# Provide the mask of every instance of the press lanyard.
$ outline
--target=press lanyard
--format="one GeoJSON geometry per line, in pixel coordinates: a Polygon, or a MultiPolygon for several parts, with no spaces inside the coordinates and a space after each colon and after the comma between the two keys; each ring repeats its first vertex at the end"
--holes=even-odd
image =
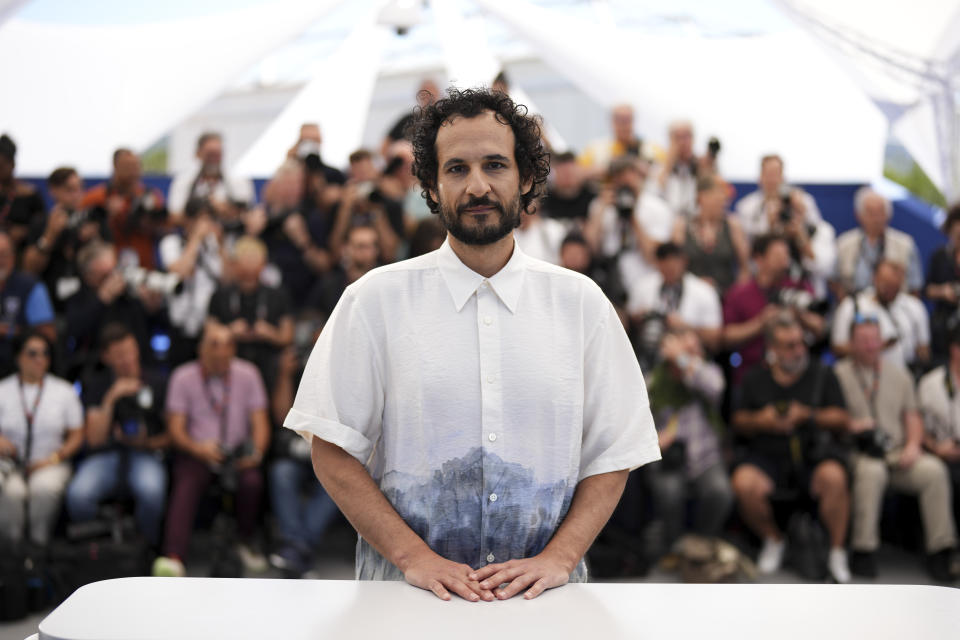
{"type": "Polygon", "coordinates": [[[229,404],[230,390],[230,378],[228,372],[223,378],[223,391],[221,401],[217,402],[210,386],[211,380],[205,377],[204,389],[209,405],[218,416],[220,433],[220,442],[221,446],[226,446],[227,426],[227,413],[229,404]]]}
{"type": "Polygon", "coordinates": [[[28,408],[24,390],[23,379],[18,377],[19,388],[21,404],[26,423],[26,441],[23,459],[23,465],[26,466],[30,464],[33,440],[33,428],[36,415],[44,386],[44,380],[41,379],[36,397],[35,397],[32,408],[28,408]]]}
{"type": "Polygon", "coordinates": [[[864,395],[867,400],[871,418],[876,422],[877,418],[876,397],[878,392],[880,371],[879,366],[875,367],[872,384],[869,389],[866,381],[860,370],[859,366],[855,364],[853,368],[859,385],[864,395]]]}

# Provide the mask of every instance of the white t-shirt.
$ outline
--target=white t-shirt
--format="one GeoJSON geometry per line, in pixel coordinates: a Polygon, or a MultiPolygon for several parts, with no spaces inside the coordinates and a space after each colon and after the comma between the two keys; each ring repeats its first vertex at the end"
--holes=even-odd
{"type": "MultiPolygon", "coordinates": [[[[550,540],[568,510],[578,482],[591,475],[634,468],[660,458],[643,376],[620,320],[602,291],[586,276],[527,257],[517,246],[505,267],[489,280],[465,267],[446,241],[438,251],[371,271],[346,289],[314,347],[284,426],[334,443],[362,462],[401,517],[442,557],[475,566],[538,554],[550,540]]],[[[360,579],[402,579],[401,573],[361,539],[357,555],[357,574],[360,579]]],[[[585,579],[582,563],[571,579],[585,579]]]]}
{"type": "MultiPolygon", "coordinates": [[[[751,239],[759,235],[766,233],[770,230],[769,219],[764,208],[765,199],[762,190],[758,189],[744,196],[736,203],[735,211],[739,218],[745,234],[751,239]]],[[[815,200],[808,192],[801,191],[801,198],[805,209],[804,218],[805,222],[810,225],[817,225],[824,220],[815,200]]]]}
{"type": "Polygon", "coordinates": [[[849,296],[838,305],[834,316],[830,342],[834,345],[846,345],[850,342],[851,324],[855,317],[855,311],[864,314],[876,316],[884,343],[891,338],[897,338],[896,342],[886,349],[884,357],[904,367],[915,360],[917,347],[930,344],[929,314],[922,302],[910,294],[900,293],[886,309],[880,305],[875,296],[873,288],[871,287],[857,294],[856,311],[853,298],[849,296]]]}
{"type": "MultiPolygon", "coordinates": [[[[217,241],[214,237],[208,237],[202,242],[198,251],[197,262],[192,276],[184,280],[181,293],[171,295],[168,301],[168,314],[172,325],[184,332],[185,336],[194,337],[199,336],[205,321],[210,300],[217,288],[222,274],[222,262],[217,241]]],[[[186,245],[185,239],[179,233],[171,233],[162,238],[158,247],[161,263],[166,269],[180,258],[186,245]]]]}
{"type": "MultiPolygon", "coordinates": [[[[676,312],[685,324],[702,329],[722,328],[722,306],[716,289],[700,278],[689,273],[683,275],[681,296],[676,312]]],[[[658,271],[640,279],[629,289],[627,308],[629,313],[634,314],[646,311],[662,311],[661,292],[663,277],[658,271]]]]}
{"type": "MultiPolygon", "coordinates": [[[[647,235],[659,243],[668,242],[672,233],[676,214],[664,200],[650,191],[643,191],[637,201],[634,211],[634,217],[647,235]]],[[[612,256],[618,253],[623,243],[623,234],[618,213],[615,207],[609,205],[601,213],[601,251],[604,256],[612,256]]],[[[627,285],[646,275],[655,272],[654,266],[648,263],[640,252],[635,249],[630,249],[620,254],[619,267],[622,282],[627,285]]]]}
{"type": "Polygon", "coordinates": [[[24,384],[22,398],[19,376],[15,374],[0,380],[0,433],[17,447],[17,456],[22,459],[26,452],[27,436],[27,412],[32,412],[36,405],[33,423],[33,434],[29,463],[36,462],[47,458],[60,448],[68,431],[82,428],[84,415],[82,405],[74,387],[65,380],[49,374],[44,377],[42,385],[24,384]]]}
{"type": "MultiPolygon", "coordinates": [[[[223,178],[211,188],[206,185],[199,187],[204,192],[195,194],[195,197],[205,197],[213,201],[226,202],[231,200],[244,202],[251,206],[256,202],[254,187],[252,181],[225,174],[223,178]]],[[[186,171],[180,172],[173,178],[169,190],[167,203],[169,211],[176,213],[182,213],[191,197],[191,190],[199,174],[199,167],[186,171]]]]}

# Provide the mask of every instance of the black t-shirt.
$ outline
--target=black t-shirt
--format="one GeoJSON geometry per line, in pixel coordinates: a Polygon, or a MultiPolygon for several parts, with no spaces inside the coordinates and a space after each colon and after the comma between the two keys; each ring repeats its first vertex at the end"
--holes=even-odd
{"type": "Polygon", "coordinates": [[[308,297],[305,308],[321,312],[325,317],[329,317],[348,284],[346,272],[341,266],[337,265],[318,280],[308,297]]]}
{"type": "MultiPolygon", "coordinates": [[[[143,433],[149,436],[159,435],[165,431],[164,414],[166,391],[166,378],[152,371],[145,371],[142,376],[144,387],[137,394],[120,398],[115,403],[113,424],[110,425],[108,446],[116,445],[113,434],[114,427],[119,426],[127,434],[143,433]]],[[[110,369],[93,373],[83,385],[82,400],[85,408],[96,407],[101,405],[106,394],[117,378],[110,369]]]]}
{"type": "Polygon", "coordinates": [[[553,189],[549,187],[540,207],[541,212],[546,216],[557,219],[585,219],[588,214],[589,205],[596,196],[595,192],[585,185],[574,196],[570,197],[561,196],[553,189]]]}
{"type": "MultiPolygon", "coordinates": [[[[735,410],[758,411],[771,404],[784,413],[792,400],[815,409],[829,407],[846,408],[841,386],[832,369],[813,362],[796,382],[788,387],[783,387],[775,381],[769,368],[763,363],[752,368],[743,378],[735,403],[735,410]],[[816,389],[819,375],[819,394],[816,389]]],[[[737,434],[737,442],[747,448],[765,455],[780,457],[787,457],[791,455],[790,444],[790,436],[770,433],[758,433],[750,435],[737,434]]],[[[814,429],[812,423],[799,427],[814,429]]]]}
{"type": "MultiPolygon", "coordinates": [[[[244,293],[233,285],[219,287],[210,300],[208,315],[227,325],[238,319],[244,319],[251,327],[259,320],[264,320],[277,327],[281,319],[292,314],[290,298],[284,288],[260,285],[253,293],[244,293]]],[[[272,362],[278,351],[271,343],[252,341],[237,342],[237,356],[255,363],[266,381],[272,379],[272,362]]]]}
{"type": "MultiPolygon", "coordinates": [[[[101,207],[95,209],[74,211],[69,214],[68,224],[48,250],[48,264],[42,275],[43,280],[47,287],[55,310],[59,313],[65,312],[67,299],[76,291],[80,284],[76,256],[82,245],[79,235],[80,228],[89,225],[96,225],[98,237],[109,243],[111,237],[107,223],[105,212],[101,207]]],[[[32,224],[27,237],[27,245],[35,245],[45,233],[49,215],[37,217],[32,224]]]]}
{"type": "Polygon", "coordinates": [[[29,190],[23,189],[11,198],[9,193],[0,192],[0,225],[23,226],[28,227],[33,224],[35,218],[44,213],[46,209],[43,199],[37,191],[30,188],[29,190]]]}

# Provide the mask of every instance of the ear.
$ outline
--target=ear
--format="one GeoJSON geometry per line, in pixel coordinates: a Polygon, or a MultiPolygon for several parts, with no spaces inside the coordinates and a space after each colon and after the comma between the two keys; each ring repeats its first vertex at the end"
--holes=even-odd
{"type": "Polygon", "coordinates": [[[533,187],[534,182],[533,177],[528,177],[525,181],[521,182],[520,187],[520,194],[525,195],[529,193],[533,187]]]}

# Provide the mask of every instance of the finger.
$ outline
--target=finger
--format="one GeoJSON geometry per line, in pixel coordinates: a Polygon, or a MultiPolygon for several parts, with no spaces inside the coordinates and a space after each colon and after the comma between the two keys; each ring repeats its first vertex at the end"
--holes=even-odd
{"type": "Polygon", "coordinates": [[[428,589],[436,595],[436,596],[442,600],[449,601],[451,598],[450,594],[438,580],[434,580],[428,585],[428,589]]]}
{"type": "Polygon", "coordinates": [[[471,572],[468,577],[473,580],[481,581],[507,567],[507,563],[497,563],[495,564],[489,564],[481,568],[471,572]]]}
{"type": "Polygon", "coordinates": [[[535,582],[532,587],[528,589],[524,595],[525,599],[532,599],[540,595],[547,587],[547,583],[546,578],[541,578],[535,582]]]}
{"type": "Polygon", "coordinates": [[[498,572],[479,583],[481,587],[487,589],[493,589],[503,584],[510,582],[518,576],[524,573],[524,569],[520,567],[516,567],[512,568],[506,568],[498,572]]]}
{"type": "Polygon", "coordinates": [[[535,574],[524,573],[514,579],[505,587],[496,592],[497,597],[502,600],[509,599],[538,580],[539,576],[535,574]]]}
{"type": "Polygon", "coordinates": [[[477,602],[480,598],[479,594],[472,590],[468,584],[460,579],[451,577],[447,579],[446,586],[447,587],[462,598],[471,602],[477,602]]]}

